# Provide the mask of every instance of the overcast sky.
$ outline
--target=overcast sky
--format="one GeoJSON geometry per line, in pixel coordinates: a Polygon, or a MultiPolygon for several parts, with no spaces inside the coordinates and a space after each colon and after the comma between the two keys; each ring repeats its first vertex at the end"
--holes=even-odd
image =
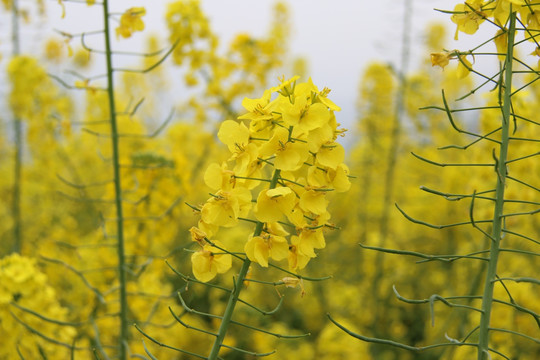
{"type": "MultiPolygon", "coordinates": [[[[405,0],[323,0],[289,0],[292,28],[290,48],[292,55],[305,57],[309,63],[309,74],[320,88],[326,86],[332,89],[331,97],[343,110],[339,117],[343,123],[350,123],[354,118],[358,84],[362,71],[369,62],[375,60],[398,64],[401,51],[402,27],[405,0]]],[[[214,32],[220,36],[224,45],[237,33],[246,31],[260,36],[267,31],[270,21],[269,17],[274,0],[201,0],[202,5],[211,22],[214,32]]],[[[41,31],[23,30],[23,50],[35,51],[37,45],[45,37],[54,34],[46,28],[53,27],[74,32],[100,29],[101,14],[98,6],[88,7],[84,4],[66,3],[67,17],[61,20],[61,9],[56,0],[47,0],[49,24],[43,22],[41,31]]],[[[447,15],[436,12],[433,8],[452,9],[458,0],[412,0],[412,23],[410,34],[413,45],[422,43],[426,24],[433,21],[439,21],[448,24],[449,33],[453,33],[454,27],[447,15]]],[[[148,30],[166,34],[163,17],[165,7],[169,0],[111,0],[112,11],[123,12],[127,7],[144,6],[147,10],[145,21],[148,30]]],[[[413,46],[411,67],[421,58],[430,56],[417,46],[413,46]]],[[[5,54],[8,37],[0,35],[0,47],[5,54]]],[[[0,31],[6,34],[7,26],[3,16],[0,31]]],[[[21,0],[22,6],[35,1],[21,0]]]]}

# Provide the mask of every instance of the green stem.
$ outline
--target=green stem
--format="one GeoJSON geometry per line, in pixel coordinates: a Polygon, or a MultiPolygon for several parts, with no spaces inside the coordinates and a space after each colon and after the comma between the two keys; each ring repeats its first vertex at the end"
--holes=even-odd
{"type": "Polygon", "coordinates": [[[499,257],[501,236],[502,235],[504,195],[507,169],[506,164],[508,151],[511,97],[514,40],[515,32],[516,15],[513,11],[510,16],[510,23],[508,33],[507,55],[506,55],[504,79],[504,94],[503,92],[501,143],[499,151],[499,157],[496,169],[497,175],[497,181],[495,197],[495,205],[492,230],[490,256],[485,280],[482,304],[482,312],[479,331],[478,354],[478,360],[485,360],[489,358],[489,326],[493,301],[493,294],[496,277],[498,257],[499,257]]]}
{"type": "MultiPolygon", "coordinates": [[[[228,303],[223,316],[217,335],[210,353],[207,360],[213,360],[217,359],[219,352],[221,348],[230,323],[236,305],[248,271],[251,264],[250,260],[246,257],[240,270],[233,289],[229,297],[228,303]]],[[[269,189],[275,188],[280,175],[280,169],[275,169],[270,184],[269,189]]],[[[253,236],[259,236],[262,232],[264,225],[262,222],[257,222],[253,236]]]]}
{"type": "Polygon", "coordinates": [[[123,226],[122,191],[119,158],[119,143],[116,114],[115,104],[112,57],[109,22],[108,0],[103,0],[103,6],[106,65],[107,67],[107,78],[108,84],[107,88],[109,103],[109,107],[111,126],[112,157],[114,173],[114,179],[117,232],[117,246],[120,295],[120,319],[119,356],[121,360],[127,359],[128,326],[127,319],[128,312],[126,282],[125,256],[123,226]]]}
{"type": "MultiPolygon", "coordinates": [[[[12,214],[14,223],[13,228],[13,234],[14,238],[13,247],[13,252],[17,253],[21,253],[22,247],[22,243],[21,208],[20,210],[21,198],[22,170],[22,151],[23,146],[22,131],[22,121],[16,114],[14,117],[15,148],[14,159],[14,180],[13,187],[12,210],[12,214]]],[[[20,54],[19,21],[18,0],[13,0],[12,7],[12,54],[14,57],[20,54]]]]}

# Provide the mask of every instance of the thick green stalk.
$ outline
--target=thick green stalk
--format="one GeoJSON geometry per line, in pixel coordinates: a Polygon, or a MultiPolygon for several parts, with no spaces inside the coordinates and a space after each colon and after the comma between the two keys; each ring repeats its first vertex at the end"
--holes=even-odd
{"type": "Polygon", "coordinates": [[[516,15],[513,11],[510,16],[510,23],[508,31],[508,36],[507,53],[505,62],[504,85],[504,89],[502,103],[502,119],[501,142],[498,161],[496,165],[497,180],[495,200],[495,205],[491,238],[492,236],[490,254],[485,281],[482,305],[482,312],[479,331],[478,356],[478,360],[485,360],[491,358],[488,354],[489,342],[489,329],[493,300],[494,282],[496,278],[497,265],[500,248],[501,234],[502,236],[504,195],[506,179],[506,165],[509,142],[509,134],[512,78],[513,74],[513,53],[515,30],[516,15]]]}
{"type": "MultiPolygon", "coordinates": [[[[16,114],[14,117],[15,150],[14,157],[14,172],[13,195],[12,201],[13,231],[14,242],[13,243],[13,252],[21,253],[22,247],[22,242],[21,209],[20,211],[21,197],[22,169],[22,150],[23,146],[22,131],[22,121],[16,114]]],[[[13,0],[12,7],[12,56],[18,56],[20,52],[19,23],[19,19],[18,0],[13,0]]]]}
{"type": "MultiPolygon", "coordinates": [[[[251,262],[248,258],[246,258],[240,270],[233,289],[230,295],[227,306],[224,312],[221,324],[215,341],[207,360],[213,360],[217,359],[220,350],[229,326],[237,302],[245,279],[250,266],[251,262]]],[[[272,189],[276,187],[278,179],[280,175],[280,169],[275,169],[270,184],[269,189],[272,189]]],[[[264,223],[258,221],[253,236],[259,236],[262,232],[264,223]]]]}
{"type": "Polygon", "coordinates": [[[128,310],[127,301],[125,257],[123,225],[122,191],[119,158],[119,142],[115,104],[112,57],[109,21],[108,0],[103,0],[103,7],[105,44],[105,51],[107,71],[107,79],[108,83],[107,90],[108,94],[111,128],[112,160],[114,172],[115,202],[116,211],[118,268],[119,275],[120,319],[119,358],[123,360],[127,358],[128,327],[127,318],[128,310]]]}

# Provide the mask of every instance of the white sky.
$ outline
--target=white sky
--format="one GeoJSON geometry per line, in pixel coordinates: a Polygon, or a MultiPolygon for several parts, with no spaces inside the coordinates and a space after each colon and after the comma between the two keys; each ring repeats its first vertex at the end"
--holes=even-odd
{"type": "MultiPolygon", "coordinates": [[[[326,86],[332,89],[331,98],[344,109],[338,116],[341,123],[350,124],[354,118],[358,84],[362,72],[368,62],[376,60],[398,64],[401,51],[400,43],[405,0],[288,0],[293,28],[290,48],[292,56],[301,56],[307,59],[309,64],[309,74],[320,88],[326,86]]],[[[274,0],[201,0],[202,5],[211,22],[213,28],[225,45],[237,32],[248,32],[258,35],[264,34],[270,23],[269,17],[274,0]]],[[[47,22],[43,22],[39,30],[22,30],[23,50],[33,52],[44,37],[52,35],[51,27],[67,30],[73,33],[99,29],[101,25],[101,10],[99,6],[88,7],[84,4],[66,3],[67,17],[61,20],[61,9],[56,0],[46,0],[49,14],[47,22]]],[[[411,39],[413,44],[422,43],[423,33],[427,23],[436,20],[448,24],[449,34],[454,32],[454,26],[447,15],[436,12],[433,8],[452,9],[459,0],[412,0],[413,5],[412,16],[411,39]]],[[[110,0],[113,11],[121,12],[130,7],[143,5],[148,11],[144,19],[148,30],[167,34],[163,18],[165,6],[171,0],[110,0]]],[[[421,57],[428,57],[430,53],[420,53],[419,46],[413,46],[411,66],[417,64],[421,57]]],[[[5,55],[8,50],[9,36],[0,35],[0,49],[5,55]]],[[[0,33],[8,34],[9,28],[4,15],[0,20],[0,33]]],[[[20,0],[23,8],[36,1],[20,0]]]]}

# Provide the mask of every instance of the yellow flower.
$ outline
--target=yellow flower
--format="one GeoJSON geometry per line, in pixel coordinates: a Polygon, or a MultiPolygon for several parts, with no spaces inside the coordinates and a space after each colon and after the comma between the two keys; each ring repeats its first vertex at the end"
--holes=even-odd
{"type": "Polygon", "coordinates": [[[278,261],[287,258],[289,251],[289,246],[286,239],[284,237],[271,234],[264,234],[266,235],[251,237],[247,242],[244,249],[247,255],[250,260],[258,263],[263,267],[268,267],[268,259],[271,258],[278,261]]]}
{"type": "Polygon", "coordinates": [[[326,212],[327,204],[328,206],[328,201],[325,196],[327,191],[318,191],[314,189],[310,189],[301,194],[299,202],[301,209],[307,212],[311,212],[315,214],[322,214],[326,212]]]}
{"type": "Polygon", "coordinates": [[[336,128],[332,125],[331,126],[332,120],[322,126],[310,131],[307,137],[308,147],[309,145],[309,151],[313,153],[317,153],[323,144],[331,142],[335,139],[335,132],[336,128]]]}
{"type": "Polygon", "coordinates": [[[307,228],[303,228],[300,233],[298,242],[297,247],[299,252],[304,255],[311,258],[316,257],[314,249],[323,249],[326,245],[322,228],[313,229],[307,228]]]}
{"type": "Polygon", "coordinates": [[[317,93],[318,96],[317,99],[332,111],[341,111],[341,108],[338,106],[331,100],[327,97],[331,90],[325,87],[322,91],[317,93]]]}
{"type": "Polygon", "coordinates": [[[200,245],[204,247],[207,243],[206,240],[208,236],[204,231],[196,227],[191,227],[189,230],[192,240],[196,242],[200,245]]]}
{"type": "Polygon", "coordinates": [[[497,24],[503,27],[506,23],[510,14],[511,6],[513,12],[520,11],[524,13],[528,12],[527,7],[522,5],[526,5],[525,0],[498,0],[495,6],[495,10],[493,12],[493,16],[497,24]]]}
{"type": "Polygon", "coordinates": [[[290,222],[297,227],[301,227],[305,225],[306,221],[305,222],[304,212],[302,208],[297,204],[288,215],[287,217],[290,222]]]}
{"type": "Polygon", "coordinates": [[[273,103],[270,102],[271,94],[271,90],[265,90],[261,98],[257,99],[244,98],[242,102],[242,106],[249,112],[237,118],[239,119],[243,119],[255,121],[260,120],[270,120],[274,118],[271,111],[273,103]]]}
{"type": "Polygon", "coordinates": [[[309,155],[307,143],[299,139],[297,140],[289,139],[289,134],[288,130],[281,127],[275,129],[275,132],[271,139],[260,148],[260,155],[265,156],[270,156],[275,154],[275,158],[274,165],[276,169],[280,169],[284,171],[294,171],[301,167],[307,159],[309,155]]]}
{"type": "MultiPolygon", "coordinates": [[[[232,262],[232,256],[229,254],[223,253],[223,251],[207,243],[200,251],[194,253],[191,257],[193,274],[199,281],[207,282],[211,280],[219,273],[225,273],[231,268],[232,262]]],[[[225,248],[220,241],[215,240],[213,243],[223,249],[225,248]]]]}
{"type": "Polygon", "coordinates": [[[289,247],[288,261],[289,269],[292,271],[296,271],[304,268],[308,263],[311,258],[298,251],[299,240],[298,236],[291,236],[291,243],[292,243],[289,247]]]}
{"type": "Polygon", "coordinates": [[[132,33],[136,31],[142,31],[145,27],[144,23],[141,18],[143,16],[147,13],[144,7],[133,7],[126,10],[122,15],[120,19],[120,25],[116,28],[116,32],[117,36],[122,36],[123,38],[127,38],[131,37],[132,33]]]}
{"type": "Polygon", "coordinates": [[[495,36],[494,40],[496,47],[498,55],[499,60],[504,61],[504,60],[506,56],[505,55],[507,52],[507,47],[508,37],[507,32],[502,30],[498,30],[495,36]]]}
{"type": "Polygon", "coordinates": [[[90,80],[88,79],[84,79],[86,80],[76,80],[74,83],[74,87],[78,89],[84,89],[88,90],[92,93],[95,93],[98,89],[95,87],[89,85],[90,80]]]}
{"type": "Polygon", "coordinates": [[[213,225],[229,227],[236,225],[238,221],[238,217],[244,215],[245,217],[251,206],[251,194],[249,190],[245,188],[239,187],[240,188],[235,188],[230,191],[219,191],[205,203],[201,210],[202,220],[206,223],[213,225]]]}
{"type": "Polygon", "coordinates": [[[216,163],[211,163],[206,170],[204,176],[204,181],[207,186],[214,190],[221,190],[228,191],[234,188],[236,179],[235,179],[233,171],[227,169],[227,164],[223,162],[221,166],[216,163]]]}
{"type": "Polygon", "coordinates": [[[330,118],[330,114],[327,108],[327,106],[322,103],[311,103],[311,93],[307,94],[300,94],[294,97],[294,104],[288,99],[290,98],[280,97],[276,111],[281,112],[285,127],[294,126],[301,132],[307,133],[308,132],[322,126],[328,122],[330,118]]]}
{"type": "Polygon", "coordinates": [[[308,174],[307,179],[308,185],[314,187],[319,187],[323,188],[329,186],[328,180],[326,174],[327,174],[327,170],[317,166],[311,166],[308,170],[308,174]]]}
{"type": "Polygon", "coordinates": [[[439,66],[444,69],[444,67],[448,65],[449,64],[449,60],[453,58],[453,54],[449,52],[445,51],[446,52],[440,52],[434,53],[430,53],[432,66],[439,66]]]}
{"type": "Polygon", "coordinates": [[[317,152],[316,157],[317,162],[321,165],[335,170],[344,160],[345,156],[345,151],[342,145],[336,142],[332,142],[321,146],[320,150],[317,152]]]}
{"type": "Polygon", "coordinates": [[[75,65],[79,67],[84,68],[88,66],[90,64],[91,60],[91,53],[87,50],[83,48],[78,48],[74,53],[73,59],[72,60],[75,65]]]}
{"type": "Polygon", "coordinates": [[[458,40],[458,32],[461,31],[465,33],[470,35],[475,33],[478,29],[480,24],[484,21],[486,14],[482,12],[482,1],[476,0],[469,0],[462,4],[455,5],[454,12],[456,12],[452,15],[451,19],[457,26],[455,36],[455,40],[458,40]]]}
{"type": "Polygon", "coordinates": [[[45,56],[47,59],[56,63],[60,62],[62,57],[62,51],[63,43],[55,39],[50,39],[46,42],[45,47],[45,56]]]}
{"type": "Polygon", "coordinates": [[[221,142],[228,146],[229,150],[233,153],[243,148],[248,144],[250,136],[249,133],[249,129],[241,122],[239,123],[235,121],[231,120],[225,120],[221,125],[217,135],[221,142]]]}
{"type": "Polygon", "coordinates": [[[336,169],[328,169],[326,175],[331,187],[335,189],[336,192],[343,192],[348,191],[351,185],[349,178],[349,170],[348,166],[344,164],[340,164],[336,169]]]}
{"type": "Polygon", "coordinates": [[[282,219],[283,215],[288,215],[294,207],[296,203],[296,195],[290,188],[286,187],[276,187],[278,188],[261,191],[258,197],[254,212],[258,220],[264,222],[275,222],[282,219]]]}

